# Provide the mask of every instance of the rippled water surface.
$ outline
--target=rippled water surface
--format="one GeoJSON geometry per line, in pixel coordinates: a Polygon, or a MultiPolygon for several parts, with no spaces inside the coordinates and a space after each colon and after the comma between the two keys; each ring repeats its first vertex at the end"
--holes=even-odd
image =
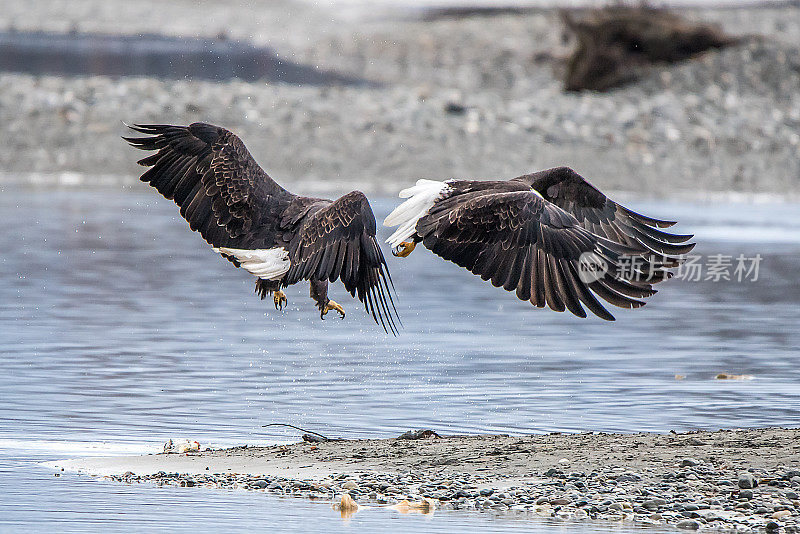
{"type": "MultiPolygon", "coordinates": [[[[107,454],[152,450],[168,438],[189,437],[208,444],[259,443],[294,437],[259,425],[285,421],[341,437],[391,437],[410,428],[429,427],[441,432],[660,431],[800,424],[799,291],[796,280],[800,264],[800,209],[795,205],[630,203],[650,215],[681,220],[679,231],[697,233],[698,254],[762,256],[757,282],[672,280],[640,311],[617,310],[615,324],[533,309],[420,248],[405,260],[389,258],[405,329],[398,338],[386,336],[339,286],[331,295],[349,311],[346,319],[320,321],[304,283],[288,289],[289,309],[281,313],[255,297],[251,277],[218,257],[177,215],[174,205],[138,187],[134,192],[0,190],[0,353],[0,526],[64,524],[75,530],[98,527],[198,526],[211,519],[232,527],[258,527],[278,520],[284,528],[315,524],[315,530],[394,525],[398,518],[369,516],[342,523],[323,505],[237,492],[129,487],[68,475],[57,478],[35,462],[86,453],[102,441],[107,454]],[[719,372],[753,375],[753,380],[714,380],[719,372]]],[[[488,527],[533,528],[527,523],[478,515],[441,513],[432,519],[404,518],[395,529],[486,531],[488,527]]],[[[395,203],[393,199],[377,199],[372,204],[380,220],[395,203]]]]}

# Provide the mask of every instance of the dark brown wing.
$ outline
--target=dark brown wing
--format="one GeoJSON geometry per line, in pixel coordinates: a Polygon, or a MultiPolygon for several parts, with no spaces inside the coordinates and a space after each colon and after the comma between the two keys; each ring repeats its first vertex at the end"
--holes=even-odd
{"type": "Polygon", "coordinates": [[[140,160],[138,164],[150,167],[140,178],[156,188],[163,196],[174,201],[180,208],[180,213],[189,223],[192,230],[199,231],[205,240],[215,247],[227,247],[243,249],[269,248],[277,242],[281,215],[294,196],[274,182],[253,159],[240,139],[229,131],[209,124],[195,123],[187,127],[166,125],[134,125],[129,128],[148,136],[123,138],[138,149],[158,151],[152,155],[140,160]]]}
{"type": "Polygon", "coordinates": [[[359,191],[353,191],[332,202],[322,200],[319,209],[312,208],[297,227],[297,232],[290,245],[291,266],[284,280],[287,285],[306,279],[328,280],[332,282],[340,278],[348,292],[362,302],[375,321],[393,334],[397,333],[396,319],[397,315],[392,295],[393,286],[384,257],[376,239],[376,221],[366,196],[359,191]]]}
{"type": "Polygon", "coordinates": [[[481,194],[456,195],[437,202],[417,224],[416,229],[424,245],[438,255],[465,268],[496,286],[515,292],[520,300],[528,300],[536,307],[548,306],[557,311],[568,309],[578,317],[587,317],[581,302],[598,316],[609,321],[615,319],[598,301],[595,294],[613,305],[625,308],[637,308],[645,304],[637,298],[650,296],[656,292],[639,274],[623,266],[623,256],[635,254],[636,250],[592,234],[581,226],[573,216],[553,204],[546,202],[533,191],[488,192],[481,194]],[[596,276],[581,274],[582,264],[588,256],[606,265],[605,272],[598,271],[596,276]]]}
{"type": "Polygon", "coordinates": [[[676,222],[649,218],[612,201],[573,170],[567,167],[559,167],[515,178],[514,181],[522,181],[537,191],[547,200],[560,207],[574,216],[582,227],[597,235],[634,248],[639,248],[644,254],[658,256],[658,266],[671,267],[676,266],[679,262],[678,256],[688,253],[694,247],[694,243],[684,244],[694,235],[681,235],[665,232],[658,229],[672,226],[676,222]]]}

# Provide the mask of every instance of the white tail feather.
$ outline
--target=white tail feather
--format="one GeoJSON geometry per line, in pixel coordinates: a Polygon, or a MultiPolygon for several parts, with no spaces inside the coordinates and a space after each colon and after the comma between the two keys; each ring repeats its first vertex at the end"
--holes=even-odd
{"type": "Polygon", "coordinates": [[[256,249],[250,250],[221,247],[212,249],[216,252],[236,258],[239,262],[241,267],[245,269],[252,274],[262,279],[269,280],[278,280],[288,271],[291,265],[288,253],[283,247],[268,249],[256,249]]]}
{"type": "Polygon", "coordinates": [[[448,188],[448,184],[444,182],[422,179],[417,181],[416,185],[401,191],[398,197],[407,199],[390,213],[383,222],[384,226],[399,226],[396,230],[386,241],[394,248],[410,238],[415,232],[417,222],[428,212],[435,202],[448,188]]]}

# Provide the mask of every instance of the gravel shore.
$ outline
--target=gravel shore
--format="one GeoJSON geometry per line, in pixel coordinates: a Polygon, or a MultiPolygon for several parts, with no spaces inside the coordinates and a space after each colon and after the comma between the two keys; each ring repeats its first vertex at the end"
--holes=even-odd
{"type": "Polygon", "coordinates": [[[656,67],[639,82],[607,94],[564,94],[558,74],[571,45],[563,42],[557,12],[544,10],[518,15],[423,20],[406,17],[332,18],[330,12],[291,2],[210,5],[199,11],[183,0],[165,6],[152,0],[130,3],[84,0],[74,3],[51,0],[23,9],[13,6],[0,15],[0,29],[124,33],[153,32],[152,12],[164,15],[156,30],[168,35],[212,37],[219,34],[274,48],[281,57],[303,64],[371,80],[380,86],[323,86],[91,76],[63,77],[0,73],[0,182],[136,183],[135,153],[118,139],[125,131],[120,121],[187,123],[202,120],[224,125],[240,135],[265,169],[282,183],[311,188],[344,189],[351,187],[391,193],[419,178],[504,178],[555,165],[569,164],[602,188],[653,196],[678,196],[706,192],[770,193],[793,199],[800,193],[800,7],[685,10],[690,18],[718,23],[733,35],[756,35],[744,43],[673,67],[656,67]]]}
{"type": "Polygon", "coordinates": [[[392,505],[404,501],[431,500],[437,508],[484,511],[573,520],[591,520],[674,526],[683,529],[746,532],[800,532],[800,429],[759,429],[726,431],[631,435],[594,433],[529,436],[456,436],[422,439],[348,440],[259,447],[240,447],[181,454],[67,460],[54,465],[63,469],[88,473],[103,473],[115,481],[189,487],[235,488],[336,502],[347,492],[360,505],[392,505]]]}

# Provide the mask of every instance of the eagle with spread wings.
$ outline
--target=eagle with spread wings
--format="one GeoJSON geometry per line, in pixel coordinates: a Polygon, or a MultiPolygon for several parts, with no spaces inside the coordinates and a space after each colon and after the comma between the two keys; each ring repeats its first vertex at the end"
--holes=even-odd
{"type": "Polygon", "coordinates": [[[503,181],[450,180],[446,182],[419,180],[415,186],[401,191],[400,197],[407,199],[385,218],[384,225],[398,227],[388,240],[397,256],[406,257],[419,242],[442,258],[453,262],[494,285],[516,293],[518,298],[541,308],[547,306],[556,311],[568,311],[584,319],[587,315],[583,305],[602,319],[615,320],[597,297],[620,308],[637,308],[646,304],[642,299],[654,294],[653,284],[671,277],[670,268],[677,267],[695,244],[685,243],[694,236],[673,234],[660,230],[676,223],[644,216],[612,201],[572,169],[559,167],[503,181]]]}
{"type": "Polygon", "coordinates": [[[280,186],[259,166],[238,137],[224,128],[202,123],[186,126],[160,125],[134,125],[129,127],[145,137],[123,137],[134,147],[155,152],[137,163],[150,168],[140,177],[166,198],[174,200],[192,230],[199,232],[215,251],[234,264],[256,276],[255,290],[261,297],[272,296],[276,309],[282,309],[288,300],[282,289],[304,280],[310,281],[310,295],[319,309],[321,319],[330,311],[337,311],[343,319],[346,313],[341,305],[328,298],[328,283],[341,280],[348,292],[361,301],[372,318],[388,332],[397,333],[397,312],[393,301],[391,276],[376,238],[376,221],[368,200],[361,191],[353,191],[334,201],[295,195],[280,186]]]}

